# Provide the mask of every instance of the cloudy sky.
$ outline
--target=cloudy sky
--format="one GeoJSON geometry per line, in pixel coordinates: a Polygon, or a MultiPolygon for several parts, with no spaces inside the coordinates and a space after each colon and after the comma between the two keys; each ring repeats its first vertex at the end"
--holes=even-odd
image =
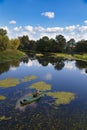
{"type": "Polygon", "coordinates": [[[50,37],[51,38],[55,38],[55,36],[60,34],[64,35],[67,40],[71,39],[69,38],[74,38],[77,40],[83,39],[87,39],[87,0],[0,0],[0,28],[2,28],[7,29],[8,33],[8,35],[10,38],[14,38],[18,36],[27,35],[28,35],[30,39],[34,39],[35,40],[41,38],[41,37],[46,35],[50,37]]]}

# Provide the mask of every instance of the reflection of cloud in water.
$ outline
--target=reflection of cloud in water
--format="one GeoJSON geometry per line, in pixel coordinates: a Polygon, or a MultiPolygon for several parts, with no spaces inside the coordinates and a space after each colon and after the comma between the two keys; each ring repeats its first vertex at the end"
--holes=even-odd
{"type": "Polygon", "coordinates": [[[36,61],[38,60],[33,60],[32,62],[30,59],[28,63],[25,63],[25,66],[31,67],[32,66],[40,67],[41,65],[36,61]]]}
{"type": "Polygon", "coordinates": [[[30,103],[32,104],[22,105],[24,106],[20,105],[20,101],[27,97],[28,96],[32,94],[30,93],[31,94],[27,94],[19,99],[16,103],[15,109],[17,109],[24,112],[26,109],[28,107],[32,109],[32,108],[36,108],[37,107],[37,103],[36,102],[30,103]]]}
{"type": "Polygon", "coordinates": [[[87,72],[86,74],[85,70],[84,68],[81,72],[82,75],[87,75],[87,72]]]}
{"type": "Polygon", "coordinates": [[[65,62],[65,64],[64,68],[71,70],[76,70],[75,63],[75,61],[71,62],[65,62]]]}
{"type": "Polygon", "coordinates": [[[52,75],[49,73],[47,73],[44,77],[45,80],[51,80],[52,79],[52,75]]]}
{"type": "Polygon", "coordinates": [[[12,67],[9,69],[15,71],[17,68],[16,67],[12,67]]]}

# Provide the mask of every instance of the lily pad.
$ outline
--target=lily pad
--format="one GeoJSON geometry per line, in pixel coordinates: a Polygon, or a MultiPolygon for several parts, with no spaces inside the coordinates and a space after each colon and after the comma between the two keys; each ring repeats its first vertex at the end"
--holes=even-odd
{"type": "Polygon", "coordinates": [[[0,119],[0,121],[6,120],[10,120],[11,118],[12,117],[1,116],[0,119]]]}
{"type": "Polygon", "coordinates": [[[14,78],[7,78],[3,80],[0,80],[0,87],[8,88],[11,87],[18,85],[20,83],[19,80],[20,79],[14,78]]]}
{"type": "Polygon", "coordinates": [[[22,79],[22,82],[27,82],[31,80],[33,80],[37,78],[37,77],[33,75],[31,76],[27,76],[22,79]]]}
{"type": "Polygon", "coordinates": [[[48,92],[47,95],[50,96],[55,99],[55,104],[58,105],[64,104],[68,104],[73,100],[75,99],[75,94],[70,92],[48,92]]]}
{"type": "Polygon", "coordinates": [[[47,90],[51,90],[51,85],[44,82],[37,82],[33,84],[29,87],[32,88],[38,89],[42,91],[47,90]]]}
{"type": "Polygon", "coordinates": [[[5,96],[1,95],[0,96],[0,100],[5,100],[7,98],[5,96]]]}

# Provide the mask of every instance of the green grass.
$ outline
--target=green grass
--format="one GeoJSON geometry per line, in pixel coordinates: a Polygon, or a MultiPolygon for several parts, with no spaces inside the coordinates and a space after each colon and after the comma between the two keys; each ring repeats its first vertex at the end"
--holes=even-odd
{"type": "Polygon", "coordinates": [[[55,99],[55,104],[59,106],[59,105],[64,104],[68,104],[73,100],[75,99],[75,94],[70,92],[48,92],[47,95],[50,96],[55,99]]]}
{"type": "Polygon", "coordinates": [[[42,81],[43,82],[39,82],[33,83],[30,87],[30,88],[35,89],[39,89],[40,91],[51,90],[51,85],[46,83],[42,81]]]}
{"type": "MultiPolygon", "coordinates": [[[[49,55],[48,56],[56,58],[62,58],[72,60],[72,59],[76,60],[80,60],[85,61],[87,62],[87,54],[81,54],[83,55],[78,54],[70,55],[72,54],[60,53],[45,53],[49,55]]],[[[45,56],[43,54],[39,53],[37,53],[36,56],[40,57],[41,56],[45,56]]]]}
{"type": "Polygon", "coordinates": [[[5,100],[7,98],[5,96],[1,95],[0,96],[0,100],[5,100]]]}
{"type": "Polygon", "coordinates": [[[29,76],[25,76],[22,80],[22,82],[26,82],[36,79],[37,77],[33,75],[29,76]]]}
{"type": "Polygon", "coordinates": [[[74,57],[75,59],[80,60],[87,61],[87,54],[81,54],[83,55],[75,54],[74,57]]]}
{"type": "Polygon", "coordinates": [[[22,58],[26,56],[25,53],[22,52],[18,50],[12,50],[8,49],[10,50],[1,51],[0,54],[0,62],[3,62],[13,60],[17,60],[22,58]]]}

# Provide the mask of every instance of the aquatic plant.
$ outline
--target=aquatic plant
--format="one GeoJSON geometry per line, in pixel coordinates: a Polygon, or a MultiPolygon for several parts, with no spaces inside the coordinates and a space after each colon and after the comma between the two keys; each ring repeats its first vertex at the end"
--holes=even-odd
{"type": "Polygon", "coordinates": [[[19,80],[20,79],[14,78],[7,78],[3,80],[0,80],[0,87],[8,88],[11,87],[18,85],[20,83],[19,80]]]}
{"type": "Polygon", "coordinates": [[[47,95],[50,96],[55,99],[55,104],[58,105],[64,104],[68,104],[73,100],[75,99],[75,94],[70,92],[48,92],[47,95]]]}
{"type": "Polygon", "coordinates": [[[11,118],[12,117],[7,117],[3,115],[3,116],[0,117],[0,121],[6,120],[10,120],[11,118]]]}
{"type": "Polygon", "coordinates": [[[22,80],[22,82],[28,82],[28,81],[36,79],[37,77],[33,75],[29,76],[25,76],[22,80]]]}
{"type": "Polygon", "coordinates": [[[51,89],[51,85],[44,82],[37,82],[33,84],[29,87],[32,88],[38,89],[42,91],[46,90],[50,90],[51,89]]]}
{"type": "Polygon", "coordinates": [[[0,100],[5,100],[7,98],[5,96],[1,95],[0,96],[0,100]]]}

